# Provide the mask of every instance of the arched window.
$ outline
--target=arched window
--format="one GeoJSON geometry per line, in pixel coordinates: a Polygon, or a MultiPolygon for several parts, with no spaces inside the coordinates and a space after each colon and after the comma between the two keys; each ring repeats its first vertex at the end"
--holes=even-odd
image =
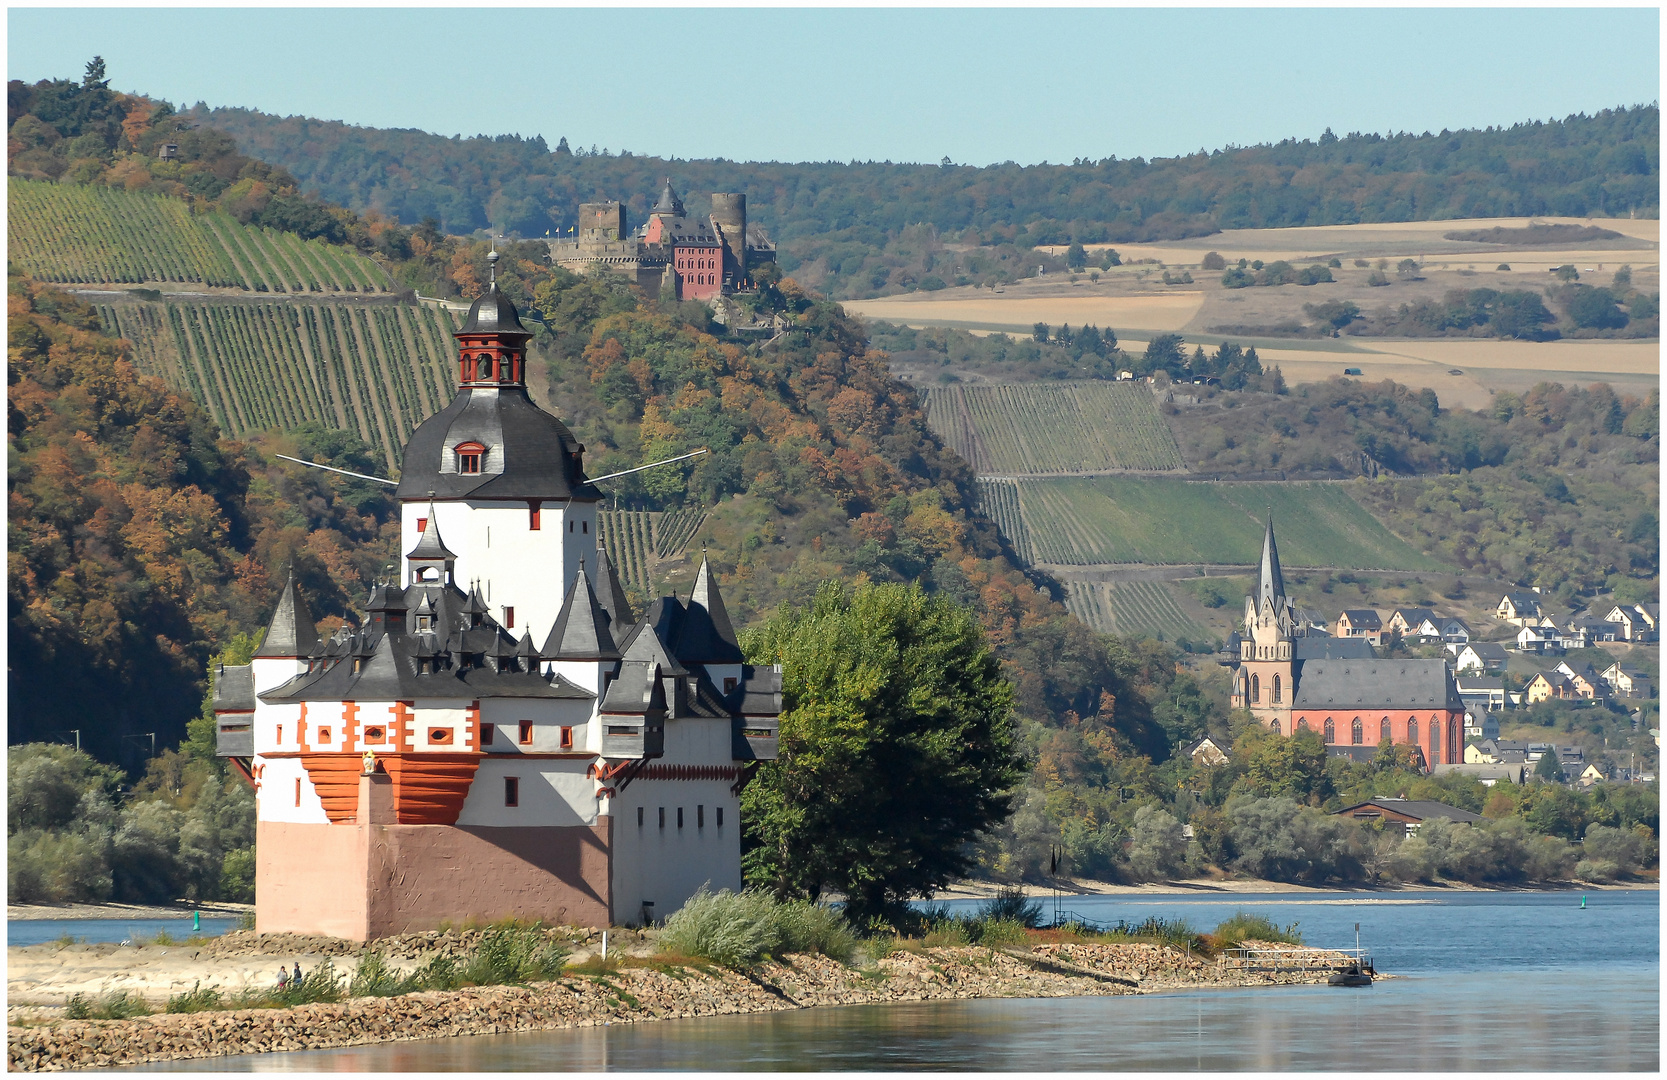
{"type": "Polygon", "coordinates": [[[1306,718],[1299,718],[1296,723],[1294,731],[1305,731],[1309,730],[1308,723],[1306,718]]]}
{"type": "Polygon", "coordinates": [[[1324,722],[1323,728],[1324,736],[1324,741],[1328,744],[1334,744],[1336,740],[1335,724],[1332,718],[1327,717],[1324,722]]]}
{"type": "Polygon", "coordinates": [[[1441,725],[1439,719],[1432,717],[1430,722],[1429,733],[1432,765],[1442,763],[1441,725]]]}
{"type": "Polygon", "coordinates": [[[458,473],[468,475],[481,473],[485,449],[483,445],[477,442],[460,443],[456,448],[458,473]]]}
{"type": "Polygon", "coordinates": [[[1393,743],[1392,724],[1388,716],[1381,718],[1379,728],[1379,741],[1389,741],[1393,743]]]}
{"type": "Polygon", "coordinates": [[[1361,718],[1355,717],[1352,722],[1351,729],[1351,742],[1354,744],[1363,744],[1364,740],[1364,726],[1361,718]]]}
{"type": "Polygon", "coordinates": [[[1462,752],[1460,748],[1460,724],[1450,717],[1448,724],[1448,736],[1447,740],[1448,752],[1447,762],[1456,764],[1462,762],[1462,752]]]}
{"type": "Polygon", "coordinates": [[[1252,673],[1250,684],[1250,699],[1252,703],[1260,703],[1260,696],[1259,675],[1252,673]]]}
{"type": "Polygon", "coordinates": [[[1272,688],[1272,702],[1276,704],[1282,702],[1282,682],[1280,674],[1275,674],[1273,679],[1272,688]]]}
{"type": "Polygon", "coordinates": [[[1276,718],[1275,720],[1270,721],[1270,730],[1276,735],[1281,734],[1281,727],[1279,722],[1276,718]]]}
{"type": "Polygon", "coordinates": [[[1419,737],[1418,722],[1416,717],[1410,717],[1408,721],[1407,736],[1409,743],[1416,745],[1419,737]]]}

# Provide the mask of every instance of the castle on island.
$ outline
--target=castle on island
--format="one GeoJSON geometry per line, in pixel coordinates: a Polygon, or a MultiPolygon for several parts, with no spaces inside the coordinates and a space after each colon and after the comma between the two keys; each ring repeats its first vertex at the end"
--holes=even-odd
{"type": "Polygon", "coordinates": [[[741,193],[711,193],[711,214],[704,218],[689,215],[668,178],[644,225],[628,232],[625,205],[616,201],[581,203],[574,238],[548,240],[550,262],[578,273],[602,271],[623,275],[642,287],[675,295],[678,300],[709,301],[753,287],[749,270],[776,260],[776,246],[761,226],[747,221],[746,195],[741,193]]]}
{"type": "MultiPolygon", "coordinates": [[[[583,449],[563,423],[529,399],[524,371],[527,331],[495,284],[472,306],[460,331],[456,396],[415,430],[404,450],[398,498],[405,566],[371,590],[359,627],[322,640],[291,577],[252,663],[217,670],[214,697],[219,755],[229,759],[255,789],[257,808],[256,930],[324,934],[362,940],[460,922],[510,917],[597,926],[641,924],[675,911],[701,886],[741,888],[739,796],[757,761],[775,759],[782,669],[745,663],[711,568],[703,559],[690,597],[662,596],[642,615],[634,612],[595,532],[600,492],[584,474],[583,449]]],[[[707,269],[691,265],[687,278],[704,282],[707,269]]]]}
{"type": "Polygon", "coordinates": [[[1270,513],[1261,557],[1257,595],[1245,597],[1243,628],[1224,662],[1233,668],[1230,707],[1249,710],[1269,731],[1289,735],[1306,729],[1320,733],[1330,755],[1366,760],[1383,740],[1412,747],[1424,768],[1463,762],[1464,705],[1446,661],[1439,659],[1380,659],[1365,639],[1332,637],[1309,626],[1286,593],[1270,513]]]}

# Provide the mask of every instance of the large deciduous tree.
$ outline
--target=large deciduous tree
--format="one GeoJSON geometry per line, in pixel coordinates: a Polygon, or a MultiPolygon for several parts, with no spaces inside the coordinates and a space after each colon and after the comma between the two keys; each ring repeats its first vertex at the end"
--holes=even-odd
{"type": "Polygon", "coordinates": [[[786,897],[844,893],[848,913],[857,924],[901,918],[909,897],[928,895],[971,868],[969,841],[1007,816],[1022,764],[1015,752],[1014,695],[971,610],[926,594],[917,586],[871,584],[852,589],[825,582],[807,608],[783,607],[742,642],[752,662],[783,664],[784,688],[780,761],[763,765],[741,798],[748,847],[743,860],[748,881],[786,897]]]}

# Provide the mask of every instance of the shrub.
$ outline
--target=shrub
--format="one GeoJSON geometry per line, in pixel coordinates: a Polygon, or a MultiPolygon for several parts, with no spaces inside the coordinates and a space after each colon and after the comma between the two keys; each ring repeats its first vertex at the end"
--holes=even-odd
{"type": "Polygon", "coordinates": [[[1205,270],[1225,270],[1227,265],[1225,258],[1217,252],[1212,251],[1203,256],[1201,264],[1201,268],[1205,270]]]}
{"type": "Polygon", "coordinates": [[[713,893],[703,887],[667,920],[661,939],[662,950],[708,959],[731,968],[742,969],[752,966],[765,956],[785,952],[820,952],[843,963],[855,952],[856,938],[842,914],[806,901],[781,902],[761,890],[744,890],[738,894],[726,889],[713,893]]]}
{"type": "Polygon", "coordinates": [[[67,1002],[64,1015],[68,1019],[87,1019],[120,1020],[149,1015],[152,1011],[140,995],[124,991],[115,991],[96,1001],[90,1001],[82,994],[72,995],[67,1002]]]}
{"type": "Polygon", "coordinates": [[[189,992],[171,996],[166,1005],[165,1011],[170,1014],[215,1011],[225,1007],[223,994],[216,988],[202,988],[199,980],[189,992]]]}
{"type": "Polygon", "coordinates": [[[998,949],[1018,946],[1027,943],[1027,927],[1023,922],[1013,919],[985,919],[967,922],[967,936],[971,943],[994,949],[998,949]]]}
{"type": "Polygon", "coordinates": [[[1135,811],[1128,858],[1131,871],[1142,880],[1164,880],[1180,876],[1186,869],[1187,843],[1181,823],[1168,811],[1143,805],[1135,811]]]}
{"type": "Polygon", "coordinates": [[[1248,940],[1286,943],[1296,945],[1304,944],[1304,937],[1298,930],[1298,923],[1294,922],[1283,928],[1264,916],[1240,911],[1216,927],[1213,936],[1224,945],[1237,946],[1248,940]]]}
{"type": "Polygon", "coordinates": [[[548,939],[537,925],[511,921],[494,925],[486,931],[478,948],[463,969],[462,976],[465,981],[477,985],[498,985],[550,979],[559,975],[570,950],[548,939]]]}
{"type": "Polygon", "coordinates": [[[1026,928],[1034,928],[1040,925],[1042,917],[1041,902],[1027,898],[1022,888],[1017,886],[1001,888],[994,897],[980,906],[980,917],[986,921],[1002,921],[1015,922],[1026,928]]]}

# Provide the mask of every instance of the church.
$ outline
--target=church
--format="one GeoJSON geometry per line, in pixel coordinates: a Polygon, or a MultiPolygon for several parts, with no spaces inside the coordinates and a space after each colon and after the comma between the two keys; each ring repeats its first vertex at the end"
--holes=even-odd
{"type": "Polygon", "coordinates": [[[1446,662],[1441,659],[1380,659],[1364,639],[1334,638],[1299,621],[1294,603],[1286,596],[1271,514],[1265,532],[1256,595],[1245,597],[1243,628],[1235,651],[1224,662],[1234,667],[1230,706],[1248,710],[1270,731],[1287,735],[1308,729],[1320,733],[1331,755],[1363,759],[1385,739],[1412,747],[1425,767],[1462,761],[1464,706],[1446,662]]]}
{"type": "Polygon", "coordinates": [[[257,931],[325,934],[358,940],[506,917],[595,926],[643,924],[672,913],[700,887],[741,887],[739,796],[757,762],[776,758],[781,668],[746,664],[709,563],[703,560],[687,601],[668,595],[637,614],[596,539],[596,510],[603,493],[585,476],[582,447],[563,423],[530,400],[525,381],[526,332],[512,304],[494,285],[471,308],[458,338],[458,388],[452,403],[417,427],[404,450],[398,488],[404,565],[373,587],[358,626],[322,640],[291,577],[251,665],[221,667],[214,680],[218,749],[254,785],[257,805],[257,931]]]}

